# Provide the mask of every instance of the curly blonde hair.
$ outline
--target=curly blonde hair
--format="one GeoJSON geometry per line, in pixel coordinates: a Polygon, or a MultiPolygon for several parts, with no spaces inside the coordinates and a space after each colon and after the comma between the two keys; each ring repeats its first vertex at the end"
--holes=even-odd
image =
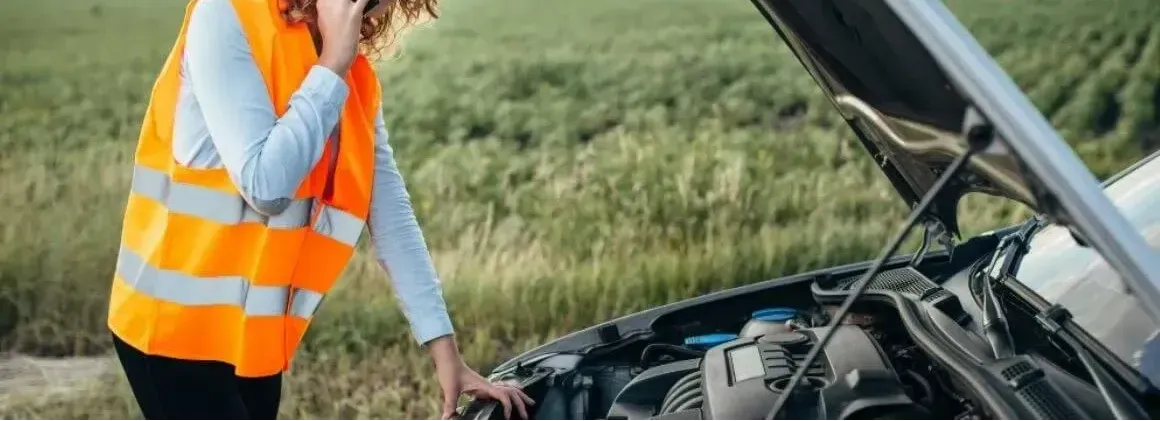
{"type": "MultiPolygon", "coordinates": [[[[369,56],[375,56],[382,52],[392,50],[403,31],[426,19],[433,19],[438,18],[437,5],[439,0],[381,0],[387,4],[386,13],[378,17],[364,17],[361,29],[360,45],[363,53],[369,56]]],[[[313,22],[317,16],[315,6],[316,0],[278,0],[282,2],[284,18],[290,23],[313,22]]]]}

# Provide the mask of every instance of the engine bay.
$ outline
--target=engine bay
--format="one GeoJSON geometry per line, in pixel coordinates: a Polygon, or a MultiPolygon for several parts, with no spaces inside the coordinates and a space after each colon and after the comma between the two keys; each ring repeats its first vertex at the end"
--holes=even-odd
{"type": "MultiPolygon", "coordinates": [[[[1009,358],[992,358],[978,323],[979,306],[972,294],[971,277],[979,268],[972,264],[950,265],[934,263],[938,281],[917,268],[901,264],[877,274],[842,322],[835,325],[833,335],[781,409],[778,419],[873,419],[1112,418],[1091,380],[1065,352],[1060,352],[1051,340],[1031,334],[1033,313],[1012,312],[1013,326],[1027,326],[1027,334],[1016,334],[1020,352],[1009,358]]],[[[588,340],[593,344],[575,352],[545,352],[496,371],[496,379],[516,381],[536,400],[534,419],[765,419],[812,347],[829,329],[837,309],[854,280],[853,276],[805,276],[769,288],[735,291],[700,298],[697,302],[655,309],[563,338],[559,342],[588,340]],[[638,319],[647,329],[628,330],[638,319]]],[[[467,414],[474,419],[501,419],[499,411],[483,409],[477,401],[467,414]]]]}
{"type": "MultiPolygon", "coordinates": [[[[606,419],[752,419],[764,417],[771,409],[778,394],[783,393],[795,369],[826,327],[816,327],[796,317],[796,311],[790,307],[758,310],[738,336],[723,334],[687,338],[690,345],[713,344],[700,359],[687,359],[670,362],[646,369],[627,384],[614,400],[606,419]]],[[[932,406],[936,393],[924,376],[914,371],[914,362],[900,360],[901,368],[896,368],[890,356],[870,330],[853,322],[837,326],[834,338],[824,349],[823,358],[808,370],[804,383],[792,393],[790,419],[930,418],[931,410],[946,409],[932,406]]],[[[900,356],[906,353],[903,348],[892,346],[890,352],[900,356]]]]}

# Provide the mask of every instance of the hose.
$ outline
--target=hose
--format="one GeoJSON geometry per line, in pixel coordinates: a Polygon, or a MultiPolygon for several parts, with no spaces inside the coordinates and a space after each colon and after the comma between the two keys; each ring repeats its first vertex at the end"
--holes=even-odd
{"type": "Polygon", "coordinates": [[[654,343],[645,347],[641,354],[640,361],[641,366],[646,369],[651,367],[654,354],[668,351],[667,355],[682,354],[689,358],[701,358],[705,355],[704,352],[676,345],[661,343],[654,343]]]}

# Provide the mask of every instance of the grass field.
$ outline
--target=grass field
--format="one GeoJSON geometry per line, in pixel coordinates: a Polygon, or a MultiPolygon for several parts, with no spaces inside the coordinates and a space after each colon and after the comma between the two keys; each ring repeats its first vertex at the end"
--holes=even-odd
{"type": "MultiPolygon", "coordinates": [[[[401,57],[382,63],[386,120],[438,268],[465,356],[481,372],[524,348],[601,320],[710,291],[871,256],[904,216],[905,208],[802,69],[747,0],[701,0],[451,0],[439,22],[413,32],[401,57]]],[[[104,355],[109,347],[104,318],[133,148],[152,80],[172,41],[184,2],[177,0],[7,0],[0,3],[0,269],[0,352],[55,356],[104,355]]],[[[948,3],[1101,177],[1160,146],[1160,8],[1151,0],[961,0],[948,3]]],[[[429,362],[411,339],[383,274],[364,252],[358,256],[315,322],[288,380],[282,415],[299,418],[423,418],[437,415],[438,391],[429,362]]],[[[0,417],[98,418],[139,416],[122,380],[116,373],[65,396],[36,393],[16,398],[0,417]]],[[[969,233],[1017,221],[1026,215],[1022,210],[989,198],[972,198],[959,208],[969,233]]]]}

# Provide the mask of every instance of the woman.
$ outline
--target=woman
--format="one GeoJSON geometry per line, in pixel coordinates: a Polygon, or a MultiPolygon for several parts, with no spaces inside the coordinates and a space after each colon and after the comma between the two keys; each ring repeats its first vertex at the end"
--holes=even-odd
{"type": "Polygon", "coordinates": [[[120,361],[145,418],[218,419],[273,418],[277,415],[282,377],[314,313],[352,255],[365,223],[369,226],[377,257],[389,272],[415,338],[432,356],[444,395],[443,418],[451,417],[460,393],[500,400],[509,419],[513,406],[524,419],[530,399],[518,389],[490,383],[465,365],[458,351],[437,278],[394,158],[382,117],[378,78],[364,53],[383,47],[398,28],[434,11],[435,0],[385,0],[367,12],[368,0],[191,0],[179,36],[153,88],[135,156],[133,181],[126,209],[108,322],[120,361]]]}

